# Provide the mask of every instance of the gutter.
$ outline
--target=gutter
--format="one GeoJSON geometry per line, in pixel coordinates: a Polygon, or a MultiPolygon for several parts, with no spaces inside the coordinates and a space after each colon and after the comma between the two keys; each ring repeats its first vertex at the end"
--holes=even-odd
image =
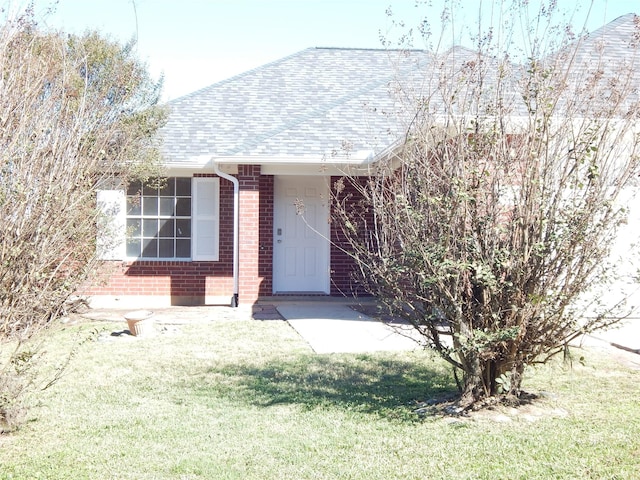
{"type": "Polygon", "coordinates": [[[322,155],[300,155],[278,156],[256,156],[234,155],[217,156],[214,161],[220,164],[243,164],[266,165],[276,164],[277,165],[298,165],[302,164],[311,165],[319,165],[352,166],[368,165],[376,161],[377,157],[372,150],[359,150],[351,153],[344,153],[336,154],[329,152],[322,155]]]}
{"type": "Polygon", "coordinates": [[[233,294],[230,306],[235,308],[238,307],[239,301],[239,182],[237,178],[221,171],[216,161],[213,157],[212,162],[214,171],[218,176],[232,182],[234,186],[234,200],[233,223],[233,294]]]}

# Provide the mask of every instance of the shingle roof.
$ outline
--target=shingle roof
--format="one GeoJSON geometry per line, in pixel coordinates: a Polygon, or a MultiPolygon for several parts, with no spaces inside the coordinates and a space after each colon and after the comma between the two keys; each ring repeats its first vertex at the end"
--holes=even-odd
{"type": "Polygon", "coordinates": [[[633,13],[629,13],[620,17],[592,32],[586,35],[583,39],[581,47],[579,50],[579,59],[586,62],[592,59],[594,54],[606,50],[606,60],[609,62],[619,62],[626,61],[630,55],[634,56],[640,41],[640,17],[633,13]]]}
{"type": "MultiPolygon", "coordinates": [[[[331,160],[333,151],[344,159],[346,145],[352,160],[378,154],[402,137],[415,112],[416,98],[428,92],[439,91],[437,69],[450,68],[457,70],[469,60],[477,59],[478,53],[461,47],[456,47],[434,60],[427,52],[366,49],[310,48],[231,78],[170,102],[171,113],[167,125],[160,131],[164,141],[164,156],[169,165],[178,167],[204,163],[211,157],[237,159],[239,163],[260,163],[271,159],[286,160],[302,163],[318,163],[324,158],[331,160]],[[402,101],[413,102],[410,109],[402,101]]],[[[629,65],[630,60],[639,61],[635,56],[640,39],[640,17],[628,13],[579,40],[572,71],[579,83],[593,68],[617,72],[624,63],[635,74],[635,65],[629,65]]],[[[512,93],[507,92],[515,115],[525,107],[515,87],[512,93]]],[[[490,88],[491,78],[487,78],[483,88],[490,88]]],[[[437,106],[437,97],[429,98],[437,106]]]]}
{"type": "Polygon", "coordinates": [[[357,49],[310,48],[203,89],[168,103],[172,113],[162,133],[166,158],[171,165],[185,164],[205,155],[223,157],[267,157],[318,158],[349,145],[350,153],[362,151],[377,152],[396,140],[402,131],[402,121],[398,118],[397,97],[390,94],[396,76],[407,76],[424,68],[427,58],[424,52],[417,51],[401,53],[397,51],[357,49]]]}
{"type": "Polygon", "coordinates": [[[573,111],[567,115],[572,116],[579,114],[589,116],[607,114],[619,115],[624,113],[625,107],[637,109],[635,105],[639,98],[640,78],[638,69],[640,58],[640,17],[632,13],[622,16],[577,40],[550,58],[550,64],[555,63],[567,72],[566,80],[569,86],[566,97],[566,106],[573,111]],[[618,101],[622,101],[614,113],[611,109],[618,101]]]}

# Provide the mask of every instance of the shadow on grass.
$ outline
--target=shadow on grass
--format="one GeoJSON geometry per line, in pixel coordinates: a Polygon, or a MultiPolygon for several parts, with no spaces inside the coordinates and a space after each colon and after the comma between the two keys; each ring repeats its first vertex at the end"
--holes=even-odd
{"type": "Polygon", "coordinates": [[[403,419],[416,419],[413,411],[417,402],[455,392],[456,388],[449,369],[439,362],[428,357],[421,356],[415,360],[371,355],[340,355],[332,356],[304,355],[294,359],[276,360],[260,365],[234,364],[211,368],[191,388],[200,395],[223,396],[234,400],[264,407],[282,404],[295,404],[308,409],[323,407],[347,409],[353,411],[403,419]]]}

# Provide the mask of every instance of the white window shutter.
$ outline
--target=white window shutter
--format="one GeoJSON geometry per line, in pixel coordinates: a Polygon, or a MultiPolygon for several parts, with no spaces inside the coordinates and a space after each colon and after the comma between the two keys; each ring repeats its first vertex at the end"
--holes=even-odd
{"type": "Polygon", "coordinates": [[[219,257],[219,178],[192,178],[192,260],[197,261],[218,261],[219,257]]]}
{"type": "Polygon", "coordinates": [[[97,190],[97,206],[100,214],[98,218],[97,227],[97,255],[100,260],[123,260],[126,255],[126,245],[125,241],[126,225],[126,199],[124,190],[119,189],[115,190],[97,190]]]}

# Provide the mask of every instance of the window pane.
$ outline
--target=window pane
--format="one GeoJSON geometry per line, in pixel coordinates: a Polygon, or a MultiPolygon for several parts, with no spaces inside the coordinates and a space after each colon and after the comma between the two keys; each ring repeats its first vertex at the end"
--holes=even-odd
{"type": "Polygon", "coordinates": [[[143,203],[142,201],[143,211],[143,215],[148,216],[158,216],[158,197],[143,197],[143,203]]]}
{"type": "Polygon", "coordinates": [[[191,178],[176,178],[176,196],[191,196],[191,178]]]}
{"type": "Polygon", "coordinates": [[[174,196],[175,194],[175,177],[171,177],[164,180],[161,185],[160,192],[160,196],[174,196]]]}
{"type": "Polygon", "coordinates": [[[176,201],[176,216],[191,216],[191,198],[178,198],[176,201]]]}
{"type": "Polygon", "coordinates": [[[140,256],[141,248],[141,240],[139,239],[127,239],[126,246],[126,255],[129,257],[138,257],[140,256]]]}
{"type": "Polygon", "coordinates": [[[143,187],[143,192],[142,190],[143,195],[156,196],[158,195],[157,182],[158,181],[152,180],[150,184],[145,184],[143,187]]]}
{"type": "Polygon", "coordinates": [[[142,257],[149,258],[157,258],[158,240],[154,239],[143,239],[143,248],[142,257]]]}
{"type": "Polygon", "coordinates": [[[159,222],[160,222],[159,237],[163,237],[165,238],[170,237],[174,237],[174,219],[160,219],[159,222]]]}
{"type": "Polygon", "coordinates": [[[191,255],[191,244],[190,240],[178,239],[176,241],[176,258],[189,258],[191,255]]]}
{"type": "Polygon", "coordinates": [[[127,237],[140,237],[142,233],[141,224],[140,219],[127,219],[126,233],[127,237]]]}
{"type": "Polygon", "coordinates": [[[191,238],[192,232],[191,219],[192,207],[191,200],[192,182],[191,178],[170,177],[165,179],[151,180],[147,185],[143,185],[139,182],[133,182],[127,186],[127,241],[126,248],[128,257],[155,258],[176,258],[187,259],[191,258],[191,238]]]}
{"type": "Polygon", "coordinates": [[[174,258],[174,240],[172,239],[166,240],[168,239],[159,239],[159,258],[174,258]]]}
{"type": "Polygon", "coordinates": [[[130,196],[126,198],[127,204],[127,215],[136,216],[141,214],[141,197],[137,196],[130,196]]]}
{"type": "Polygon", "coordinates": [[[176,237],[191,237],[191,219],[176,219],[176,237]]]}
{"type": "Polygon", "coordinates": [[[127,195],[140,195],[142,188],[142,184],[138,181],[134,181],[136,182],[130,182],[127,186],[127,195]]]}
{"type": "Polygon", "coordinates": [[[160,213],[159,211],[160,216],[175,216],[175,197],[162,197],[159,199],[160,203],[160,213]]]}
{"type": "Polygon", "coordinates": [[[156,237],[158,234],[158,220],[154,219],[143,219],[143,237],[156,237]]]}

